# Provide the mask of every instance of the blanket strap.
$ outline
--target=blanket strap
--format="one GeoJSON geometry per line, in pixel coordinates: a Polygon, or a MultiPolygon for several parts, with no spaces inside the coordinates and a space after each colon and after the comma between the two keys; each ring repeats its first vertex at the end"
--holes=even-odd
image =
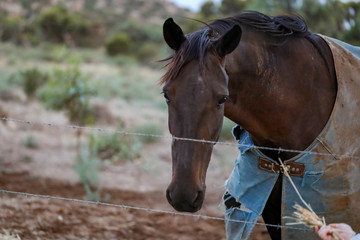
{"type": "MultiPolygon", "coordinates": [[[[258,165],[259,169],[264,170],[269,172],[273,172],[279,174],[279,173],[283,173],[284,171],[281,165],[277,163],[267,159],[259,157],[258,160],[258,165]]],[[[284,163],[284,164],[287,169],[288,173],[292,176],[303,177],[305,169],[305,164],[292,161],[289,161],[284,163]]]]}

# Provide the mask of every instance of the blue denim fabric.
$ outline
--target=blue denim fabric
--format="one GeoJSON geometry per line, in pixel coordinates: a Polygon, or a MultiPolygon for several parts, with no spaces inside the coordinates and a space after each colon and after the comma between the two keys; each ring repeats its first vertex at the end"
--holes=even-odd
{"type": "Polygon", "coordinates": [[[231,240],[240,239],[248,239],[265,206],[266,202],[277,179],[278,174],[259,170],[257,157],[260,157],[259,153],[251,148],[253,144],[248,133],[237,125],[233,130],[234,137],[238,140],[239,144],[240,155],[236,161],[234,169],[225,185],[226,191],[230,193],[236,200],[237,202],[241,203],[241,208],[232,208],[226,210],[226,220],[232,220],[243,221],[245,222],[226,221],[226,229],[227,239],[231,240]]]}
{"type": "MultiPolygon", "coordinates": [[[[258,168],[258,157],[262,157],[274,162],[274,161],[263,154],[257,149],[251,148],[254,145],[250,138],[249,133],[239,127],[235,127],[233,131],[235,137],[239,142],[240,155],[236,161],[234,169],[225,185],[226,191],[235,198],[237,202],[241,203],[241,208],[227,209],[226,214],[226,219],[235,221],[226,221],[226,227],[227,239],[231,240],[238,239],[248,239],[256,223],[260,217],[264,209],[266,203],[275,184],[279,174],[262,170],[258,168]]],[[[293,181],[303,197],[312,207],[317,212],[323,212],[326,207],[322,200],[324,192],[322,190],[323,186],[315,185],[324,173],[317,170],[322,164],[319,160],[319,164],[309,163],[313,160],[311,155],[307,154],[302,154],[290,160],[306,164],[306,170],[303,177],[292,177],[293,181]]],[[[300,204],[301,202],[298,196],[287,178],[283,175],[282,204],[282,212],[283,216],[291,216],[294,211],[293,206],[295,202],[300,204]]],[[[299,239],[303,238],[308,239],[315,237],[314,233],[309,231],[287,230],[286,236],[292,236],[292,238],[285,237],[284,239],[299,239]]],[[[293,220],[283,219],[282,226],[293,220]]],[[[341,188],[337,189],[341,192],[341,188]]]]}

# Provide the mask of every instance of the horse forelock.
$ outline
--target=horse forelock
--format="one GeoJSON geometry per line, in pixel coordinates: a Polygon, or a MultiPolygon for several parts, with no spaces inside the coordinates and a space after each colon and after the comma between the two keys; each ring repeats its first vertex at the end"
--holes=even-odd
{"type": "MultiPolygon", "coordinates": [[[[174,54],[167,58],[161,61],[169,61],[166,65],[167,70],[161,79],[161,85],[176,77],[179,73],[182,68],[188,63],[193,60],[198,60],[199,64],[199,70],[202,74],[204,67],[205,54],[212,42],[218,38],[219,34],[213,29],[207,26],[202,29],[193,33],[186,35],[186,40],[181,46],[174,54]]],[[[211,51],[214,53],[216,51],[211,51]]]]}

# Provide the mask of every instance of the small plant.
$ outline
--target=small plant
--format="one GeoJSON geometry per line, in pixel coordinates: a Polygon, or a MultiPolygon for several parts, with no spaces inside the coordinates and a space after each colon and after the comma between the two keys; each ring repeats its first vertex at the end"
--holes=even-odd
{"type": "Polygon", "coordinates": [[[8,112],[6,111],[0,106],[0,118],[7,118],[8,116],[8,112]]]}
{"type": "Polygon", "coordinates": [[[87,37],[91,26],[90,22],[77,14],[71,12],[65,7],[61,5],[56,5],[44,11],[38,16],[37,21],[39,24],[41,30],[46,38],[47,39],[59,43],[59,42],[63,43],[66,41],[66,37],[69,33],[73,38],[83,38],[87,37]]]}
{"type": "Polygon", "coordinates": [[[136,54],[137,57],[140,62],[144,63],[155,60],[159,54],[159,48],[156,44],[149,42],[146,43],[142,44],[137,51],[136,54]]]}
{"type": "Polygon", "coordinates": [[[20,156],[20,161],[25,162],[23,163],[28,163],[32,161],[33,160],[32,157],[26,154],[20,156]]]}
{"type": "Polygon", "coordinates": [[[106,51],[109,56],[114,56],[122,54],[126,54],[125,55],[130,53],[133,47],[132,41],[126,33],[120,32],[122,33],[116,33],[118,34],[112,36],[107,39],[105,45],[106,51]]]}
{"type": "Polygon", "coordinates": [[[69,49],[64,45],[55,45],[52,51],[52,59],[56,62],[63,62],[69,57],[70,53],[69,49]]]}
{"type": "Polygon", "coordinates": [[[151,135],[162,135],[163,131],[163,129],[158,125],[153,123],[149,123],[147,124],[135,127],[134,130],[136,132],[142,133],[145,135],[143,136],[138,136],[139,140],[143,143],[146,144],[156,142],[159,138],[152,136],[148,136],[151,135]]]}
{"type": "Polygon", "coordinates": [[[77,67],[73,67],[66,70],[55,70],[51,76],[50,74],[50,79],[47,83],[41,90],[39,96],[42,101],[45,105],[47,107],[54,110],[65,110],[71,122],[82,125],[87,124],[92,124],[94,121],[91,109],[90,110],[89,99],[92,92],[89,87],[87,80],[82,74],[77,67]]]}
{"type": "Polygon", "coordinates": [[[223,123],[222,130],[220,136],[219,141],[224,141],[233,140],[232,129],[236,124],[227,118],[224,118],[223,123]]]}
{"type": "Polygon", "coordinates": [[[0,239],[3,240],[21,240],[21,239],[18,234],[15,234],[11,233],[8,231],[4,229],[3,228],[3,233],[0,233],[0,239]]]}
{"type": "Polygon", "coordinates": [[[25,147],[33,149],[37,149],[39,146],[37,139],[31,135],[29,135],[22,141],[24,142],[22,142],[25,147]]]}
{"type": "Polygon", "coordinates": [[[79,178],[79,180],[82,184],[85,190],[87,197],[88,200],[93,201],[100,201],[101,195],[100,197],[101,192],[100,183],[99,164],[100,162],[98,158],[89,155],[86,151],[82,150],[80,154],[78,155],[77,160],[75,165],[75,169],[78,174],[79,178]]]}
{"type": "Polygon", "coordinates": [[[48,81],[48,74],[44,73],[43,73],[36,68],[33,68],[20,72],[21,77],[23,81],[23,89],[26,94],[29,98],[33,98],[34,94],[35,95],[37,90],[48,81]]]}
{"type": "Polygon", "coordinates": [[[3,41],[13,41],[15,42],[19,40],[20,26],[23,20],[22,18],[14,16],[7,16],[4,20],[4,21],[1,27],[0,39],[3,41]]]}
{"type": "Polygon", "coordinates": [[[89,148],[91,155],[96,156],[103,160],[108,159],[114,162],[118,162],[131,161],[141,156],[140,155],[141,143],[135,141],[133,137],[126,135],[128,136],[117,134],[111,135],[89,135],[89,148]]]}

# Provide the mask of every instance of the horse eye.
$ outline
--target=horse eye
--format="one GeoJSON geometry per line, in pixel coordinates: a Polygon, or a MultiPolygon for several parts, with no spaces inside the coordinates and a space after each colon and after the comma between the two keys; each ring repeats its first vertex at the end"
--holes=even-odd
{"type": "Polygon", "coordinates": [[[164,95],[164,99],[165,98],[167,103],[171,102],[170,101],[169,97],[167,93],[168,92],[163,91],[162,94],[164,95]]]}
{"type": "Polygon", "coordinates": [[[229,96],[223,96],[218,102],[218,106],[219,106],[223,104],[227,101],[228,97],[229,96]]]}

